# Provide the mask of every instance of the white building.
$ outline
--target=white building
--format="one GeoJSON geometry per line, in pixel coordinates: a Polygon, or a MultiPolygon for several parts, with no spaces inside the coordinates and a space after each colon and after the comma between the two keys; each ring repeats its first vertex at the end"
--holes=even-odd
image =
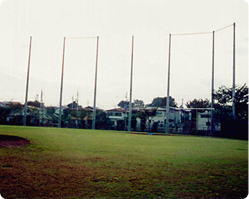
{"type": "Polygon", "coordinates": [[[203,112],[198,112],[197,117],[197,130],[202,130],[207,131],[205,130],[210,130],[211,126],[211,114],[210,112],[212,111],[207,111],[203,112]]]}
{"type": "MultiPolygon", "coordinates": [[[[202,131],[210,131],[211,129],[211,110],[207,110],[204,112],[198,112],[197,123],[197,130],[202,131]]],[[[215,125],[214,128],[216,131],[220,131],[221,129],[220,130],[220,125],[215,125]]]]}
{"type": "MultiPolygon", "coordinates": [[[[150,119],[147,119],[145,127],[145,131],[149,131],[149,127],[152,131],[153,127],[157,129],[158,132],[165,132],[166,114],[166,108],[159,108],[161,107],[157,108],[156,114],[153,118],[152,116],[151,122],[150,119]]],[[[173,128],[177,123],[181,122],[181,110],[173,107],[170,107],[169,118],[170,127],[173,128]]],[[[142,122],[140,118],[137,118],[137,129],[140,129],[141,131],[141,122],[142,122]]],[[[149,107],[151,108],[147,108],[147,109],[151,109],[156,107],[149,107]]]]}
{"type": "Polygon", "coordinates": [[[126,120],[126,119],[128,115],[128,111],[122,108],[116,108],[107,110],[106,109],[107,115],[109,117],[111,125],[114,127],[117,127],[118,126],[118,122],[121,121],[123,121],[125,124],[126,120]]]}

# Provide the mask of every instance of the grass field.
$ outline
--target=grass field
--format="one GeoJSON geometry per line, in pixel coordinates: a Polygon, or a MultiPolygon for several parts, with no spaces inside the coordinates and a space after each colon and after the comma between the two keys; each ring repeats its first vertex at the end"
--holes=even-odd
{"type": "Polygon", "coordinates": [[[0,126],[0,135],[13,135],[22,137],[31,141],[30,146],[15,148],[0,148],[0,194],[5,198],[118,198],[234,198],[245,198],[248,193],[248,141],[205,137],[183,136],[165,136],[130,134],[123,132],[92,130],[45,128],[32,127],[0,126]]]}

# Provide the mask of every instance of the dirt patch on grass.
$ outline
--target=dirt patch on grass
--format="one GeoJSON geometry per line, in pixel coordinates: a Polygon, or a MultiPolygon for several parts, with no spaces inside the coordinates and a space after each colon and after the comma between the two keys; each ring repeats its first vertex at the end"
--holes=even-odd
{"type": "Polygon", "coordinates": [[[4,135],[0,135],[0,147],[8,148],[12,148],[26,146],[30,144],[30,141],[24,138],[16,136],[4,135]]]}
{"type": "Polygon", "coordinates": [[[43,158],[41,159],[31,158],[31,160],[26,157],[0,157],[0,192],[4,198],[54,198],[81,198],[79,197],[90,198],[102,195],[102,189],[104,189],[105,181],[98,180],[102,178],[106,179],[108,175],[101,170],[83,165],[75,165],[70,162],[59,159],[47,159],[43,158]]]}
{"type": "Polygon", "coordinates": [[[245,198],[247,191],[248,177],[246,167],[242,172],[240,167],[237,163],[222,167],[219,165],[213,165],[209,168],[204,166],[186,167],[176,167],[166,164],[162,165],[152,164],[138,164],[136,163],[125,166],[118,165],[115,161],[111,162],[105,161],[99,157],[80,160],[62,159],[51,156],[43,156],[42,152],[38,157],[31,154],[25,155],[27,151],[22,155],[11,155],[0,156],[0,192],[4,198],[14,199],[15,198],[65,198],[183,198],[187,199],[198,198],[245,198]],[[84,163],[95,163],[99,163],[91,166],[84,163]],[[233,167],[233,171],[228,169],[233,167]],[[99,164],[100,159],[103,163],[99,164]]]}

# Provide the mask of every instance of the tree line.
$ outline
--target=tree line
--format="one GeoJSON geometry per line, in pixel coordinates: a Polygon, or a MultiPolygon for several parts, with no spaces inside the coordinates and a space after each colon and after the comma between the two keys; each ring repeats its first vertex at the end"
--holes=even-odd
{"type": "MultiPolygon", "coordinates": [[[[248,88],[247,84],[239,86],[237,85],[235,89],[235,120],[233,119],[232,110],[232,88],[227,87],[223,85],[218,88],[218,90],[215,90],[213,95],[214,103],[214,120],[215,124],[221,124],[221,132],[220,136],[225,137],[231,137],[235,138],[248,139],[248,88]]],[[[136,100],[132,103],[132,107],[136,108],[155,107],[166,107],[167,97],[155,97],[150,104],[145,105],[142,100],[136,100]]],[[[206,99],[194,99],[191,101],[189,101],[185,104],[187,108],[211,108],[211,104],[210,100],[206,99]]],[[[156,115],[155,111],[151,111],[149,112],[145,110],[140,113],[140,117],[144,119],[141,120],[146,120],[156,115]]],[[[179,107],[172,96],[170,96],[169,103],[169,107],[174,107],[182,108],[182,105],[179,107]]],[[[129,107],[129,101],[120,101],[118,104],[119,107],[125,108],[129,107]]],[[[195,118],[195,111],[192,112],[195,118]]]]}
{"type": "MultiPolygon", "coordinates": [[[[248,127],[248,88],[247,84],[240,86],[236,86],[235,91],[235,120],[233,119],[232,110],[232,88],[225,87],[224,85],[215,90],[213,95],[215,112],[214,110],[214,119],[215,123],[221,125],[221,136],[227,137],[231,137],[247,139],[248,127]]],[[[141,100],[137,99],[133,101],[132,106],[134,108],[138,108],[139,110],[136,114],[132,114],[132,125],[135,130],[136,123],[136,119],[138,116],[141,120],[141,130],[145,130],[145,123],[150,120],[155,116],[157,108],[160,107],[166,107],[167,97],[155,97],[150,104],[146,104],[141,100]]],[[[75,102],[68,104],[69,108],[64,110],[64,115],[63,113],[62,119],[65,123],[69,123],[72,116],[75,118],[79,118],[79,124],[81,128],[90,128],[91,124],[89,117],[89,112],[85,110],[79,105],[75,102]],[[79,110],[78,114],[75,110],[69,110],[78,106],[79,110]]],[[[110,121],[107,115],[104,111],[97,110],[96,119],[96,129],[111,129],[110,121]]],[[[9,114],[14,111],[22,109],[24,107],[19,103],[15,104],[9,104],[8,108],[0,106],[0,124],[6,123],[6,119],[9,114]]],[[[211,104],[210,100],[206,99],[194,99],[191,101],[189,101],[185,104],[187,108],[210,108],[211,104]]],[[[126,109],[128,112],[129,106],[129,102],[123,100],[118,103],[118,107],[126,109]]],[[[181,109],[182,105],[179,107],[174,98],[170,95],[169,104],[170,107],[177,107],[181,109]]],[[[128,118],[126,118],[126,121],[119,122],[117,130],[123,130],[127,123],[128,118]]],[[[36,100],[34,101],[29,101],[28,104],[30,106],[40,108],[40,102],[36,100]]],[[[55,112],[56,107],[46,107],[47,113],[52,116],[55,112]]],[[[56,118],[53,118],[54,122],[56,122],[56,118]]],[[[193,116],[195,113],[193,111],[193,116]]]]}

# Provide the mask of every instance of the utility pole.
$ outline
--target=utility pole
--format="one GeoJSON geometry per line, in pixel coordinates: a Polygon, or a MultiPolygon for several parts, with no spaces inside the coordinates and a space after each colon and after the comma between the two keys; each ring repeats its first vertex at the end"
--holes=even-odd
{"type": "Polygon", "coordinates": [[[27,114],[27,104],[28,94],[29,80],[30,64],[31,52],[32,36],[30,36],[30,40],[29,51],[28,66],[27,74],[26,89],[25,104],[24,111],[23,126],[26,126],[27,114]]]}
{"type": "Polygon", "coordinates": [[[95,129],[96,111],[96,94],[97,90],[96,92],[97,88],[97,72],[98,60],[98,56],[99,40],[99,36],[97,36],[97,41],[96,56],[96,61],[95,74],[95,78],[94,93],[94,99],[93,112],[92,127],[92,129],[95,129]]]}
{"type": "Polygon", "coordinates": [[[64,37],[63,47],[63,51],[62,64],[61,80],[61,84],[60,95],[60,103],[59,112],[58,127],[61,128],[61,123],[62,107],[62,99],[63,85],[63,81],[64,65],[65,49],[65,45],[66,37],[64,37]]]}
{"type": "Polygon", "coordinates": [[[134,36],[132,36],[132,45],[131,60],[131,69],[130,84],[130,94],[129,109],[129,120],[128,127],[128,131],[131,132],[131,127],[132,111],[132,86],[133,70],[133,58],[134,42],[134,36]]]}
{"type": "Polygon", "coordinates": [[[168,60],[168,78],[167,93],[167,97],[166,112],[166,118],[165,129],[165,133],[169,133],[169,98],[170,82],[170,61],[171,45],[171,34],[169,34],[169,53],[168,57],[169,55],[168,60]]]}

